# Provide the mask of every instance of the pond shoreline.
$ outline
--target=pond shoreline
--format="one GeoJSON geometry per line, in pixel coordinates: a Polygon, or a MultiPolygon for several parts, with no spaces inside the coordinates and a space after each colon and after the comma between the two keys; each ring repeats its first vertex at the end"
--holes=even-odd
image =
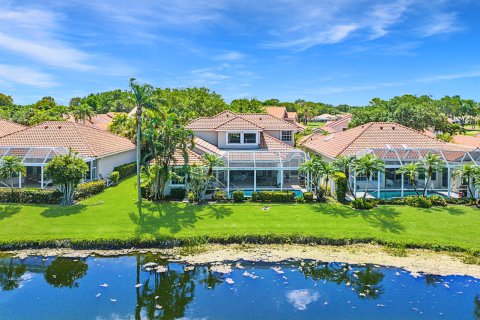
{"type": "Polygon", "coordinates": [[[472,264],[467,264],[461,261],[459,257],[445,252],[439,252],[423,249],[406,249],[406,256],[396,256],[389,252],[385,247],[377,245],[360,244],[340,246],[320,245],[301,245],[293,244],[271,245],[243,245],[233,244],[227,245],[210,244],[198,246],[190,253],[181,248],[158,249],[154,248],[142,249],[137,248],[114,250],[77,250],[65,248],[51,249],[32,249],[4,251],[4,253],[20,258],[25,258],[29,256],[57,256],[81,258],[91,256],[101,256],[108,257],[141,253],[156,253],[165,255],[171,261],[193,264],[202,264],[211,263],[220,264],[242,260],[258,262],[278,262],[288,260],[315,260],[323,262],[340,262],[352,264],[372,264],[390,267],[398,267],[409,271],[414,274],[425,273],[444,276],[449,275],[471,276],[480,279],[480,265],[472,264]]]}

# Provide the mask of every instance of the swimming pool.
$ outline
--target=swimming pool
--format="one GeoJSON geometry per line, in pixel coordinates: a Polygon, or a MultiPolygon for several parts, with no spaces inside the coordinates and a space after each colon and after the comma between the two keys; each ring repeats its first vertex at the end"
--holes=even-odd
{"type": "MultiPolygon", "coordinates": [[[[253,189],[247,189],[243,190],[240,190],[244,192],[244,196],[247,198],[251,198],[254,191],[253,189]]],[[[294,192],[295,194],[295,198],[297,198],[301,196],[303,196],[303,192],[300,190],[282,190],[285,191],[294,192]]],[[[229,192],[229,198],[231,198],[234,191],[236,191],[237,190],[233,190],[229,192]]],[[[257,192],[260,191],[281,191],[279,190],[257,190],[257,192]]]]}
{"type": "MultiPolygon", "coordinates": [[[[402,194],[400,190],[392,190],[390,191],[380,191],[380,197],[378,197],[378,195],[376,191],[372,192],[368,192],[372,197],[382,199],[401,198],[402,194]]],[[[418,194],[414,191],[406,191],[406,189],[403,193],[403,197],[414,195],[418,194]]],[[[437,195],[444,196],[440,194],[433,191],[429,191],[426,195],[437,195]]],[[[422,195],[422,189],[417,192],[421,195],[422,195]]]]}

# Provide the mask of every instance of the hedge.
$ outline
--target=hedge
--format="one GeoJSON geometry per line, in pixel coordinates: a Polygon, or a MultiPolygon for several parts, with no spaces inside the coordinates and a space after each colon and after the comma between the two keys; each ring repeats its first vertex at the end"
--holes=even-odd
{"type": "Polygon", "coordinates": [[[334,197],[340,202],[345,202],[347,191],[348,193],[348,188],[347,179],[345,174],[341,172],[336,172],[333,178],[333,179],[335,183],[335,190],[334,197]]]}
{"type": "Polygon", "coordinates": [[[235,203],[236,202],[240,202],[244,201],[245,198],[244,193],[244,192],[240,190],[237,190],[233,192],[232,197],[235,203]]]}
{"type": "Polygon", "coordinates": [[[136,173],[136,162],[131,162],[133,163],[129,163],[114,167],[114,171],[116,171],[119,173],[120,179],[123,179],[136,173]]]}
{"type": "Polygon", "coordinates": [[[62,194],[61,192],[55,189],[46,189],[26,188],[14,189],[13,192],[7,188],[0,188],[0,203],[14,203],[37,204],[59,204],[61,200],[62,194]]]}
{"type": "Polygon", "coordinates": [[[101,180],[98,180],[89,182],[79,184],[76,191],[75,190],[74,199],[77,200],[81,200],[92,196],[102,192],[105,190],[105,181],[101,180]]]}
{"type": "Polygon", "coordinates": [[[303,192],[303,197],[305,201],[310,202],[314,200],[314,196],[312,192],[303,192]]]}
{"type": "Polygon", "coordinates": [[[294,192],[286,191],[260,191],[258,192],[253,192],[252,195],[252,202],[294,202],[295,200],[295,194],[294,192]]]}

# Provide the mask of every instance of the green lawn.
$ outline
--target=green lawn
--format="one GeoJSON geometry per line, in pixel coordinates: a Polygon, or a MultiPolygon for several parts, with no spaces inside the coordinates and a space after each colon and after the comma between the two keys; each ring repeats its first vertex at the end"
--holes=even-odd
{"type": "Polygon", "coordinates": [[[130,178],[119,185],[72,207],[25,205],[0,205],[0,244],[13,241],[36,241],[56,239],[86,240],[105,239],[126,240],[130,239],[181,238],[200,236],[225,237],[229,236],[272,235],[290,236],[297,235],[332,238],[373,238],[386,241],[394,241],[421,244],[426,243],[431,244],[450,245],[467,249],[480,250],[480,209],[461,206],[450,206],[446,208],[425,209],[397,206],[382,206],[374,210],[363,212],[354,210],[345,206],[333,204],[274,204],[269,211],[263,211],[260,204],[246,204],[188,205],[179,203],[165,204],[143,203],[143,222],[140,221],[135,202],[134,178],[130,178]]]}
{"type": "Polygon", "coordinates": [[[471,125],[465,125],[464,129],[466,130],[465,135],[474,136],[478,135],[480,132],[480,127],[478,126],[477,125],[474,129],[471,125]]]}
{"type": "Polygon", "coordinates": [[[321,128],[325,126],[326,122],[308,122],[307,125],[307,127],[313,129],[317,128],[321,128]]]}

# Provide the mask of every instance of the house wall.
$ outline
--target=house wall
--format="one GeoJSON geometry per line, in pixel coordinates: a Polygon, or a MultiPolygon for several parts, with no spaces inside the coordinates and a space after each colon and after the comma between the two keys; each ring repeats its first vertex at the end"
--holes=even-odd
{"type": "Polygon", "coordinates": [[[216,146],[218,145],[218,133],[215,131],[194,131],[194,135],[216,146]]]}
{"type": "MultiPolygon", "coordinates": [[[[281,141],[281,130],[273,130],[271,131],[266,131],[264,132],[271,136],[281,141]]],[[[289,142],[287,141],[283,141],[286,143],[291,146],[294,146],[294,138],[291,139],[293,140],[289,142]]],[[[292,137],[294,137],[294,132],[292,132],[292,137]]]]}
{"type": "Polygon", "coordinates": [[[244,145],[243,144],[233,145],[232,144],[228,145],[226,143],[226,136],[227,132],[222,131],[218,131],[218,148],[223,149],[238,149],[243,150],[256,149],[260,148],[258,144],[254,145],[250,144],[244,145]]]}
{"type": "Polygon", "coordinates": [[[95,178],[100,178],[100,174],[104,179],[113,171],[114,167],[124,164],[129,163],[136,161],[136,153],[134,149],[129,151],[97,159],[97,177],[95,178]]]}

